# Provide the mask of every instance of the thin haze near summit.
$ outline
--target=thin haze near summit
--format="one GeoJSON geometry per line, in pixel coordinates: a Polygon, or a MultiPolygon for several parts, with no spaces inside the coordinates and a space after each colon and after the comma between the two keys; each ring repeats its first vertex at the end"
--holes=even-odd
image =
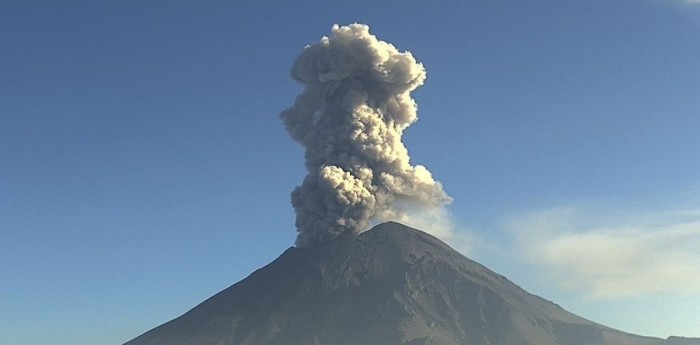
{"type": "Polygon", "coordinates": [[[280,115],[290,136],[305,147],[305,163],[308,173],[301,184],[292,193],[291,197],[296,216],[297,237],[296,246],[310,246],[347,233],[356,234],[366,231],[372,222],[409,219],[411,211],[441,209],[452,200],[424,166],[411,164],[408,152],[402,141],[403,131],[417,121],[417,105],[409,93],[423,84],[427,74],[424,68],[409,52],[401,52],[391,44],[380,40],[370,33],[367,25],[353,24],[346,26],[333,25],[330,36],[305,47],[294,63],[291,73],[293,78],[304,85],[304,91],[297,98],[294,104],[280,115]]]}

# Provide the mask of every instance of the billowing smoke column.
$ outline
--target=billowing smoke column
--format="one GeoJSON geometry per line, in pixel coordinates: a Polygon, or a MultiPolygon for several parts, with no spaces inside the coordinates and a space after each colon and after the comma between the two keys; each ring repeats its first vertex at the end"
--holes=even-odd
{"type": "Polygon", "coordinates": [[[296,60],[291,72],[294,79],[304,84],[306,90],[297,97],[294,105],[280,114],[291,137],[306,148],[305,157],[308,174],[301,185],[292,192],[292,203],[297,216],[296,226],[299,233],[296,242],[297,246],[308,246],[334,238],[344,233],[359,233],[367,229],[370,222],[403,219],[413,209],[442,207],[452,201],[439,182],[435,181],[428,170],[420,165],[412,166],[407,150],[401,141],[403,131],[417,120],[417,106],[409,93],[424,83],[426,75],[425,68],[408,52],[399,52],[394,46],[371,35],[367,25],[354,24],[347,26],[333,26],[331,35],[305,48],[296,60]]]}

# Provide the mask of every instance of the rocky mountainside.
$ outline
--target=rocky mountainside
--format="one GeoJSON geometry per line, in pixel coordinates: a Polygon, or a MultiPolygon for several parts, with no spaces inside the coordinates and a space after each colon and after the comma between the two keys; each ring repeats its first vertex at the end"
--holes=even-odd
{"type": "Polygon", "coordinates": [[[309,248],[290,248],[273,262],[207,300],[181,316],[129,341],[125,345],[423,345],[431,344],[504,345],[670,345],[675,344],[700,345],[700,339],[671,337],[667,340],[632,335],[600,325],[572,314],[555,304],[525,291],[504,277],[465,257],[430,235],[397,223],[384,223],[358,236],[346,236],[309,248]]]}

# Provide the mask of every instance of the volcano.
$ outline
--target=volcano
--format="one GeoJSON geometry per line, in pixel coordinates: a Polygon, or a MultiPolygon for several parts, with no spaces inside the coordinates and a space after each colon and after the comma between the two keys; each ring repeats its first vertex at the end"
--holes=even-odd
{"type": "Polygon", "coordinates": [[[124,345],[424,345],[432,344],[501,345],[668,345],[675,344],[700,345],[700,339],[672,337],[665,339],[633,335],[600,325],[568,312],[556,304],[527,292],[506,278],[467,258],[433,236],[397,223],[389,221],[359,235],[344,235],[311,247],[289,248],[278,258],[241,281],[215,295],[178,318],[157,327],[130,341],[124,345]]]}

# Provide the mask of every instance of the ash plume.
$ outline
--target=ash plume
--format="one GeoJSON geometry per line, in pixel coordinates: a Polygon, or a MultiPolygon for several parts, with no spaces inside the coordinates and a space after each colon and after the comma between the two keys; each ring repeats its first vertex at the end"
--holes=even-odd
{"type": "Polygon", "coordinates": [[[308,173],[301,184],[292,193],[292,204],[296,212],[297,246],[308,246],[332,239],[344,233],[358,234],[366,230],[374,222],[409,219],[411,210],[438,209],[450,203],[451,199],[427,169],[420,165],[411,165],[407,149],[401,141],[403,132],[417,120],[417,106],[409,93],[423,84],[426,76],[425,68],[408,52],[400,52],[391,44],[377,39],[366,25],[354,24],[346,26],[333,25],[331,35],[306,47],[296,59],[291,72],[293,78],[306,87],[290,108],[280,114],[289,135],[305,147],[305,163],[308,173]]]}

